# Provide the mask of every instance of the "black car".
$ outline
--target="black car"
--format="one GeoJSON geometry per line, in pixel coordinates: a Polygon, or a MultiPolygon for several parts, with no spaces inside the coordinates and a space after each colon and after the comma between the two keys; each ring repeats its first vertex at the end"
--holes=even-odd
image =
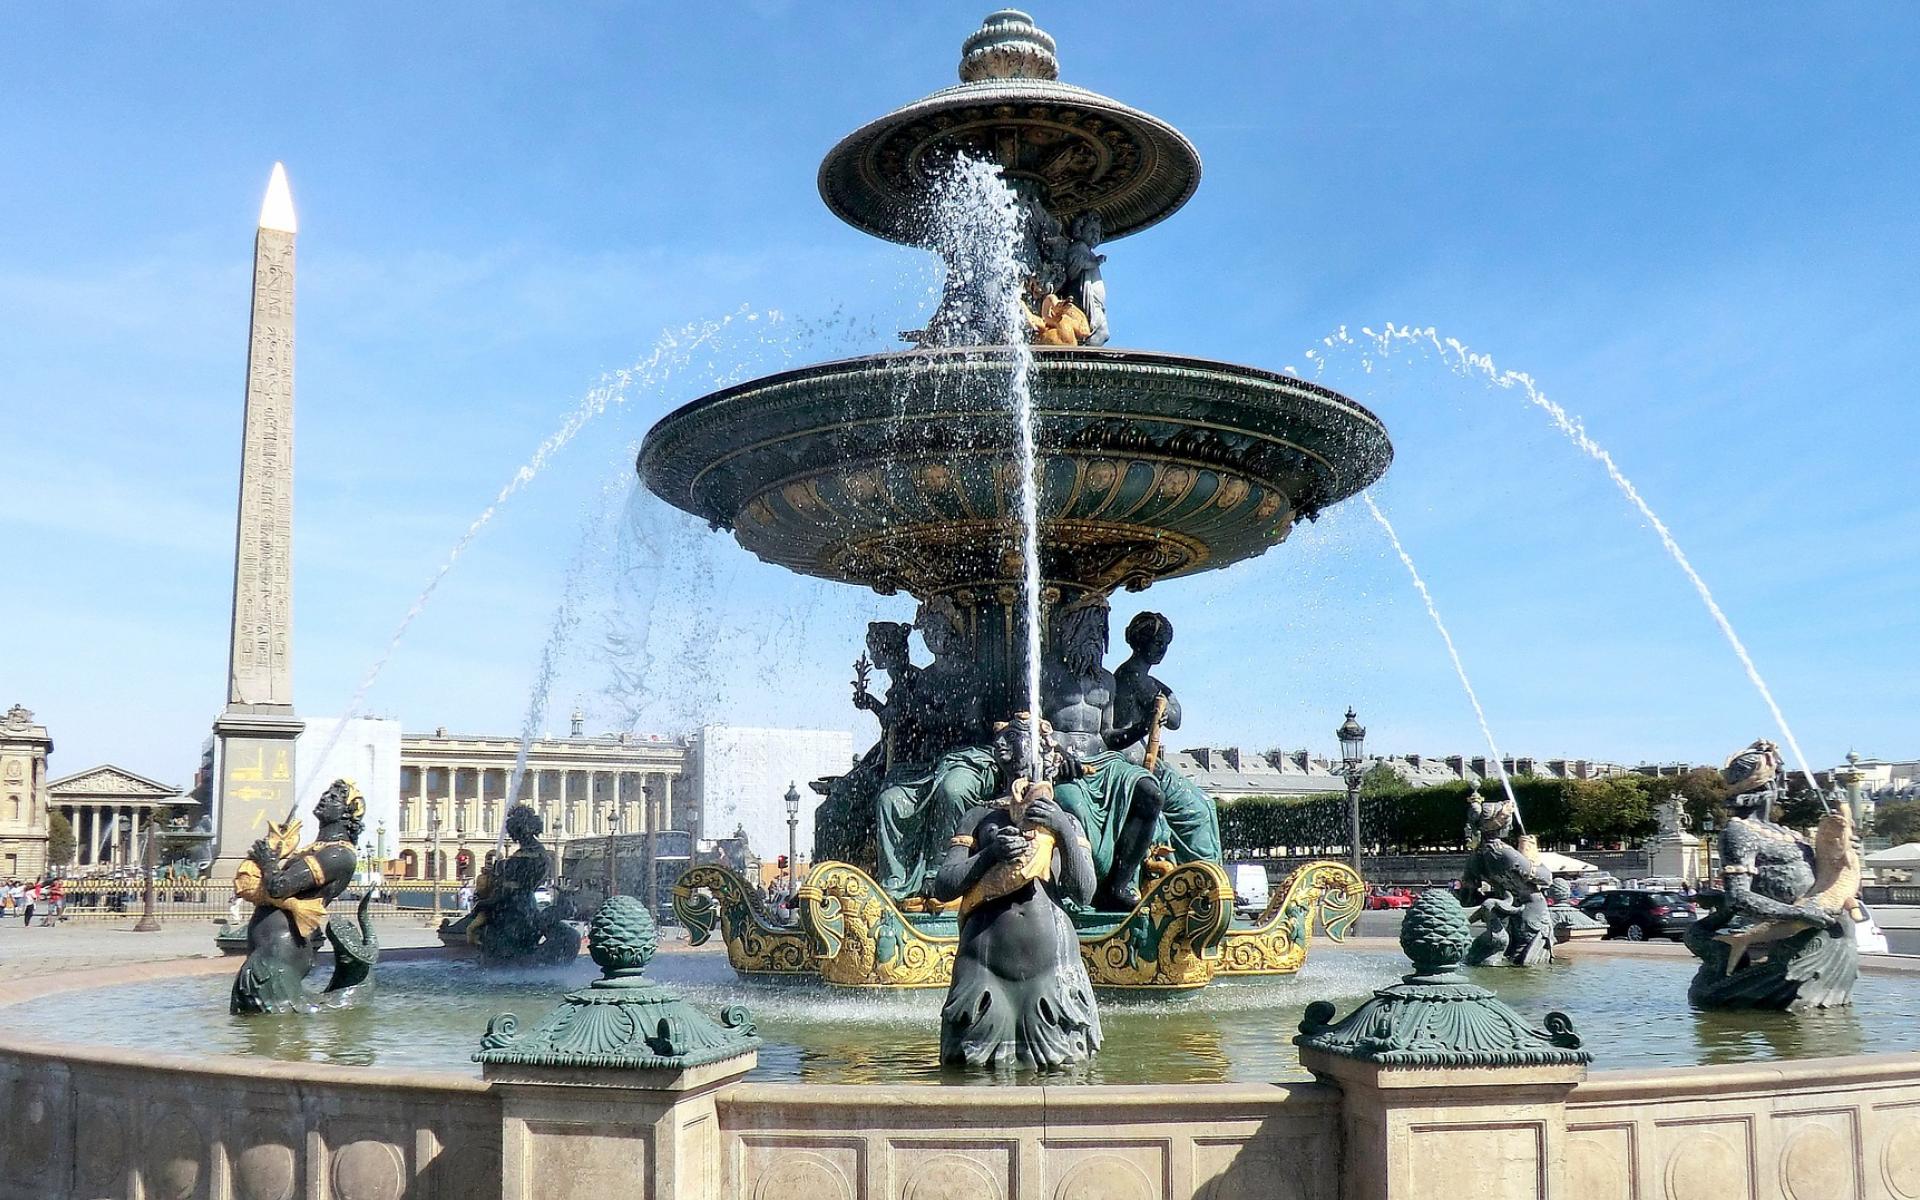
{"type": "Polygon", "coordinates": [[[1637,941],[1660,937],[1679,941],[1700,913],[1688,898],[1675,892],[1663,891],[1615,890],[1590,895],[1579,902],[1580,910],[1608,925],[1608,937],[1637,941]]]}

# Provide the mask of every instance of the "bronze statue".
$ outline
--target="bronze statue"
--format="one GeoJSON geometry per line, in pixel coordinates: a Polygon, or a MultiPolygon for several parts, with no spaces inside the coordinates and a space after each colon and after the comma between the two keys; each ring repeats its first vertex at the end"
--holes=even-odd
{"type": "Polygon", "coordinates": [[[992,794],[994,770],[991,752],[982,746],[977,693],[970,663],[966,661],[956,611],[929,601],[916,621],[936,661],[925,669],[908,662],[907,626],[879,621],[870,626],[869,651],[894,680],[884,703],[855,701],[863,708],[876,703],[888,752],[884,778],[873,802],[876,881],[896,902],[924,901],[931,886],[931,877],[957,824],[967,811],[992,794]]]}
{"type": "Polygon", "coordinates": [[[269,837],[255,842],[234,876],[235,900],[255,906],[247,928],[247,956],[235,979],[230,998],[231,1014],[313,1011],[349,1000],[355,987],[367,980],[378,957],[378,942],[368,915],[371,890],[360,899],[356,927],[330,922],[325,908],[351,885],[357,864],[356,844],[364,826],[364,802],[353,782],[341,778],[330,785],[315,803],[316,840],[297,849],[301,826],[291,813],[282,825],[269,824],[269,837]],[[333,974],[321,993],[308,992],[303,981],[313,966],[324,933],[334,950],[333,974]]]}
{"type": "Polygon", "coordinates": [[[1469,798],[1469,829],[1475,840],[1462,877],[1459,894],[1462,905],[1476,905],[1469,919],[1485,926],[1467,952],[1466,965],[1477,966],[1497,961],[1516,966],[1537,966],[1553,960],[1553,929],[1547,892],[1552,876],[1508,840],[1521,832],[1517,807],[1504,795],[1488,801],[1476,789],[1469,798]]]}
{"type": "MultiPolygon", "coordinates": [[[[1090,1057],[1100,1048],[1102,1034],[1090,979],[1080,953],[1076,929],[1061,902],[1084,904],[1092,898],[1096,881],[1089,843],[1077,818],[1057,800],[1052,779],[1028,780],[1018,774],[1031,759],[1032,718],[1026,714],[998,730],[992,746],[997,780],[1004,781],[1004,798],[971,808],[962,819],[935,879],[934,895],[943,902],[959,902],[960,939],[941,1023],[941,1059],[954,1065],[1059,1069],[1090,1057]]],[[[1038,730],[1049,775],[1071,770],[1044,721],[1038,730]]]]}
{"type": "Polygon", "coordinates": [[[1684,942],[1701,962],[1688,996],[1700,1008],[1798,1009],[1847,1005],[1858,974],[1858,952],[1849,911],[1857,898],[1861,857],[1847,804],[1833,805],[1819,823],[1812,843],[1770,819],[1786,771],[1777,746],[1762,739],[1730,758],[1721,773],[1733,790],[1728,800],[1735,813],[1720,837],[1725,893],[1718,910],[1688,928],[1684,942]]]}
{"type": "Polygon", "coordinates": [[[1108,646],[1108,606],[1104,596],[1092,592],[1054,614],[1054,654],[1043,666],[1041,700],[1062,747],[1079,763],[1080,774],[1060,788],[1059,799],[1081,821],[1089,837],[1099,883],[1093,904],[1104,911],[1129,912],[1138,904],[1140,871],[1154,842],[1165,801],[1163,789],[1151,773],[1115,750],[1144,737],[1144,725],[1120,730],[1115,723],[1115,676],[1102,665],[1108,646]]]}
{"type": "Polygon", "coordinates": [[[1181,728],[1182,708],[1172,689],[1151,674],[1152,668],[1163,661],[1174,637],[1172,622],[1158,612],[1140,612],[1126,626],[1125,637],[1132,653],[1114,673],[1114,723],[1118,730],[1109,743],[1150,771],[1164,794],[1162,829],[1154,841],[1170,841],[1175,863],[1200,861],[1223,862],[1217,809],[1213,799],[1169,763],[1165,754],[1148,754],[1157,747],[1157,732],[1181,728]]]}
{"type": "Polygon", "coordinates": [[[565,920],[565,909],[558,903],[540,906],[536,892],[551,876],[550,856],[538,839],[545,825],[537,812],[523,803],[515,805],[506,818],[506,835],[517,844],[514,852],[491,862],[476,882],[474,906],[462,917],[442,923],[441,940],[449,944],[460,941],[478,948],[483,958],[496,961],[533,960],[570,961],[579,956],[580,936],[565,920]]]}

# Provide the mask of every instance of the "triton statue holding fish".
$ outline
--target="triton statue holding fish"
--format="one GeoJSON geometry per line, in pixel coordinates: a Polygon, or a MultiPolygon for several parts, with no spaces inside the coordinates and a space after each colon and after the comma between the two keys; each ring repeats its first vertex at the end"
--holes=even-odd
{"type": "Polygon", "coordinates": [[[1685,935],[1686,946],[1702,961],[1688,992],[1696,1007],[1793,1010],[1846,1006],[1859,973],[1858,952],[1853,930],[1861,870],[1860,848],[1847,804],[1829,805],[1811,841],[1770,819],[1786,774],[1781,756],[1775,744],[1762,739],[1733,756],[1723,768],[1734,813],[1720,839],[1726,893],[1719,910],[1694,924],[1685,935]]]}

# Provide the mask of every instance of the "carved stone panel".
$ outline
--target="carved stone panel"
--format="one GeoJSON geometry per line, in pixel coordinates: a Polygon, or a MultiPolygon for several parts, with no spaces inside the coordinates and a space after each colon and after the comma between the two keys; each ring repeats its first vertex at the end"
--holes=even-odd
{"type": "Polygon", "coordinates": [[[740,1200],[866,1200],[866,1140],[855,1137],[766,1136],[748,1134],[738,1142],[735,1178],[740,1182],[740,1200]]]}

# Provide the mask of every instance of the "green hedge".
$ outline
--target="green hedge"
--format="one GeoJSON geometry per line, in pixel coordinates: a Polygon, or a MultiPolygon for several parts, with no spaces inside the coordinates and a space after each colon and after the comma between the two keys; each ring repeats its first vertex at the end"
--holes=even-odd
{"type": "MultiPolygon", "coordinates": [[[[1655,800],[1678,788],[1674,778],[1626,775],[1597,780],[1571,780],[1517,775],[1511,781],[1527,830],[1546,844],[1628,840],[1656,832],[1655,800]]],[[[1220,806],[1222,842],[1229,856],[1256,857],[1274,853],[1324,853],[1348,846],[1348,808],[1344,794],[1316,797],[1253,796],[1238,799],[1220,806]]],[[[1362,840],[1369,848],[1389,853],[1464,849],[1469,783],[1450,783],[1415,789],[1389,782],[1373,771],[1361,793],[1362,840]]],[[[1497,791],[1498,781],[1489,781],[1482,790],[1497,791]]]]}

